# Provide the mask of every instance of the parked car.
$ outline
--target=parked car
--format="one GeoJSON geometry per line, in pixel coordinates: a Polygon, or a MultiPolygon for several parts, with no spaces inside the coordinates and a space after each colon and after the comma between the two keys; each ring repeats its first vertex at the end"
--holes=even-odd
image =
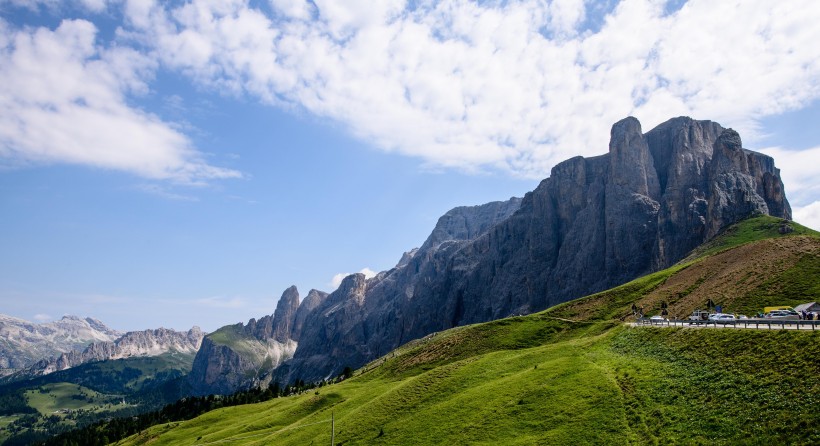
{"type": "Polygon", "coordinates": [[[649,318],[650,322],[653,323],[664,322],[668,320],[662,316],[658,315],[656,315],[649,318]]]}
{"type": "Polygon", "coordinates": [[[729,323],[735,323],[737,319],[735,317],[733,314],[728,314],[720,313],[716,315],[716,317],[712,320],[716,323],[726,324],[729,323]]]}
{"type": "Polygon", "coordinates": [[[799,314],[793,310],[773,310],[765,315],[765,319],[790,320],[799,320],[800,318],[799,314]]]}
{"type": "Polygon", "coordinates": [[[696,310],[689,316],[689,320],[696,321],[706,321],[709,316],[709,312],[706,310],[696,310]]]}

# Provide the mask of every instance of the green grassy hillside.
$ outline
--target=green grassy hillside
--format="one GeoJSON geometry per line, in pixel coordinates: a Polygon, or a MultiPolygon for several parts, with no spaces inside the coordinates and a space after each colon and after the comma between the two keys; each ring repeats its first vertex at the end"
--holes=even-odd
{"type": "Polygon", "coordinates": [[[335,421],[335,444],[820,444],[820,332],[632,327],[621,323],[629,319],[633,302],[652,310],[665,300],[673,311],[684,315],[710,298],[729,307],[750,312],[761,305],[819,299],[820,238],[817,233],[792,223],[793,233],[780,235],[780,220],[762,216],[737,225],[678,265],[618,287],[535,314],[453,329],[414,341],[360,369],[351,379],[299,395],[258,404],[220,409],[189,421],[159,425],[117,444],[134,445],[216,444],[328,444],[331,437],[331,416],[335,421]]]}
{"type": "Polygon", "coordinates": [[[335,442],[343,444],[697,444],[820,443],[820,415],[817,410],[820,376],[816,359],[820,351],[820,333],[632,328],[604,323],[577,323],[555,320],[546,313],[473,326],[431,337],[360,370],[353,379],[302,395],[215,411],[190,421],[156,426],[120,444],[204,444],[231,439],[231,444],[328,444],[332,411],[336,425],[335,442]],[[529,341],[534,333],[538,341],[529,341]]]}
{"type": "Polygon", "coordinates": [[[173,352],[154,357],[131,358],[90,363],[28,380],[14,382],[0,386],[0,405],[6,405],[0,408],[0,444],[29,444],[60,432],[113,416],[130,416],[160,407],[179,398],[178,387],[170,385],[190,371],[194,355],[173,352]]]}
{"type": "MultiPolygon", "coordinates": [[[[28,403],[42,415],[49,415],[57,413],[83,410],[96,411],[103,409],[105,405],[112,403],[112,398],[75,384],[65,383],[57,383],[43,386],[36,390],[32,389],[25,392],[28,403]]],[[[115,404],[120,403],[114,399],[115,404]]]]}

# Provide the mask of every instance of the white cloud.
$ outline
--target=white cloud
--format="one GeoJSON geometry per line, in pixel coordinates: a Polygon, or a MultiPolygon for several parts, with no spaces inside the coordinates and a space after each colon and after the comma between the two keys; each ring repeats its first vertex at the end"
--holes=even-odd
{"type": "Polygon", "coordinates": [[[359,273],[364,274],[367,279],[374,277],[379,273],[371,269],[367,267],[366,267],[359,271],[359,273]]]}
{"type": "Polygon", "coordinates": [[[33,316],[33,319],[38,322],[42,323],[44,322],[48,322],[54,320],[54,318],[50,315],[42,313],[38,313],[33,316]]]}
{"type": "MultiPolygon", "coordinates": [[[[337,289],[340,285],[344,278],[352,274],[350,273],[339,273],[334,275],[329,284],[333,290],[337,289]]],[[[365,278],[369,279],[379,274],[368,267],[366,267],[358,272],[365,275],[365,278]]]]}
{"type": "Polygon", "coordinates": [[[307,20],[307,19],[311,18],[312,8],[307,0],[270,0],[270,3],[274,10],[288,18],[307,20]]]}
{"type": "Polygon", "coordinates": [[[115,46],[103,49],[95,44],[97,27],[85,20],[65,20],[54,30],[43,28],[13,29],[0,19],[0,135],[0,157],[10,164],[49,163],[62,162],[126,171],[148,178],[194,183],[215,179],[240,177],[238,172],[209,165],[195,149],[185,135],[157,117],[128,105],[128,95],[147,92],[146,80],[151,77],[156,64],[151,58],[127,47],[115,46]]]}
{"type": "Polygon", "coordinates": [[[820,146],[803,150],[788,150],[778,147],[773,147],[758,150],[775,159],[776,166],[780,169],[780,175],[783,181],[785,191],[792,208],[792,220],[816,230],[820,230],[820,184],[818,180],[820,176],[820,146]]]}
{"type": "MultiPolygon", "coordinates": [[[[776,165],[779,169],[787,196],[792,206],[796,208],[809,205],[820,196],[820,183],[818,179],[820,175],[820,146],[804,150],[788,150],[778,147],[760,149],[760,151],[774,158],[776,165]]],[[[794,219],[802,223],[796,216],[794,219]]]]}
{"type": "Polygon", "coordinates": [[[336,273],[332,278],[329,284],[333,290],[337,289],[341,283],[343,279],[349,275],[351,274],[349,273],[336,273]]]}
{"type": "Polygon", "coordinates": [[[805,226],[807,226],[815,230],[820,231],[820,201],[814,201],[814,202],[804,206],[797,206],[793,207],[793,220],[805,226]]]}
{"type": "Polygon", "coordinates": [[[179,128],[127,106],[125,98],[147,89],[146,81],[159,65],[186,75],[201,87],[286,108],[296,108],[340,122],[354,134],[384,150],[417,157],[429,166],[469,170],[498,169],[523,176],[544,177],[554,163],[575,155],[592,155],[607,151],[608,125],[630,114],[640,118],[646,130],[671,117],[683,114],[716,121],[740,131],[747,143],[756,141],[759,118],[802,107],[820,96],[820,10],[813,0],[721,2],[691,0],[671,14],[664,0],[622,0],[613,8],[578,0],[483,2],[456,0],[405,2],[268,0],[272,14],[244,0],[167,2],[128,0],[119,3],[85,0],[89,8],[123,6],[124,23],[118,30],[116,44],[102,49],[94,45],[94,27],[82,21],[66,22],[57,31],[10,31],[3,25],[3,57],[48,61],[43,72],[22,73],[24,65],[4,63],[3,75],[12,79],[33,73],[33,85],[45,85],[48,101],[36,101],[10,87],[4,88],[4,103],[21,113],[2,122],[4,158],[20,155],[24,160],[74,162],[128,170],[150,178],[194,181],[239,176],[237,172],[208,165],[179,128]],[[28,38],[32,43],[22,47],[10,42],[28,38]],[[124,133],[139,137],[115,138],[124,133]],[[122,150],[109,150],[117,142],[122,150]]]}
{"type": "Polygon", "coordinates": [[[678,12],[667,14],[664,1],[624,0],[606,17],[599,31],[582,28],[596,8],[578,0],[473,3],[461,1],[420,2],[409,9],[404,2],[309,2],[270,0],[277,14],[272,18],[242,1],[218,2],[195,0],[166,11],[152,2],[129,0],[126,8],[129,21],[144,41],[153,44],[165,64],[186,73],[202,85],[286,107],[299,107],[346,124],[353,133],[383,149],[421,158],[430,165],[474,170],[496,168],[528,176],[544,176],[554,163],[577,154],[588,155],[606,151],[609,124],[630,114],[640,118],[646,130],[670,117],[686,114],[732,126],[753,142],[759,118],[800,107],[820,96],[820,27],[820,9],[810,0],[774,4],[765,1],[718,4],[703,0],[690,0],[678,12]]]}

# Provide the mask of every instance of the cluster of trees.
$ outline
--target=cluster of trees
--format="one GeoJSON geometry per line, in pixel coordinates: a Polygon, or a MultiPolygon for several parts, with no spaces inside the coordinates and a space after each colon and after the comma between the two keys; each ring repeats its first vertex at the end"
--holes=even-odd
{"type": "Polygon", "coordinates": [[[29,406],[26,398],[24,394],[25,390],[23,389],[16,389],[4,394],[0,394],[0,416],[6,416],[18,414],[25,414],[38,413],[35,409],[29,406]]]}
{"type": "Polygon", "coordinates": [[[18,418],[8,425],[5,430],[8,437],[2,444],[6,446],[30,445],[44,442],[53,435],[70,430],[77,426],[109,419],[113,416],[122,417],[131,416],[139,412],[139,407],[127,407],[123,409],[107,411],[99,411],[91,409],[77,409],[50,415],[42,415],[34,409],[27,406],[30,411],[23,416],[19,416],[23,410],[17,412],[18,418]]]}
{"type": "Polygon", "coordinates": [[[181,399],[158,410],[131,417],[117,418],[99,422],[82,428],[63,433],[46,440],[39,444],[64,446],[85,445],[92,446],[108,444],[138,433],[154,425],[186,420],[193,418],[209,411],[224,407],[261,402],[280,396],[279,385],[263,390],[258,388],[240,392],[225,397],[212,395],[201,397],[190,397],[181,399]]]}

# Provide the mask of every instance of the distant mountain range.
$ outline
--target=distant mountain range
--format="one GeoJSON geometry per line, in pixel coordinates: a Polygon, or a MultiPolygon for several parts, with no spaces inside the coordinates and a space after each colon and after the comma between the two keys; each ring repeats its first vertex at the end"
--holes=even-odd
{"type": "Polygon", "coordinates": [[[109,328],[102,322],[93,318],[87,318],[83,319],[76,316],[65,316],[58,321],[39,324],[0,314],[0,376],[7,375],[27,368],[41,360],[79,349],[83,349],[93,342],[111,342],[123,335],[122,332],[109,328]]]}
{"type": "Polygon", "coordinates": [[[601,291],[673,265],[726,227],[754,215],[769,215],[788,220],[792,215],[774,159],[743,148],[739,134],[714,122],[681,117],[670,120],[644,134],[636,118],[627,118],[613,125],[608,154],[589,158],[574,157],[553,167],[550,177],[523,198],[455,209],[442,216],[425,244],[404,254],[397,266],[368,280],[361,273],[346,277],[338,289],[329,295],[313,290],[301,304],[295,286],[286,291],[272,316],[222,328],[204,338],[188,380],[196,394],[223,393],[272,382],[290,383],[297,379],[312,381],[337,375],[347,366],[357,368],[411,340],[452,327],[538,311],[575,298],[601,291]]]}
{"type": "Polygon", "coordinates": [[[10,422],[0,427],[0,444],[34,444],[58,432],[110,417],[129,417],[173,402],[190,393],[185,383],[196,353],[200,347],[204,334],[197,326],[183,333],[163,328],[123,333],[111,329],[97,319],[66,316],[54,323],[37,324],[0,314],[0,353],[7,368],[0,378],[0,417],[8,415],[10,422]],[[51,416],[57,411],[63,415],[56,417],[51,416]]]}
{"type": "Polygon", "coordinates": [[[194,354],[199,350],[204,334],[199,327],[194,327],[185,333],[163,328],[129,332],[113,341],[97,342],[92,343],[82,350],[75,350],[53,357],[39,361],[27,369],[23,373],[28,377],[43,375],[67,369],[90,362],[138,357],[149,357],[158,356],[171,352],[187,354],[194,354]]]}
{"type": "Polygon", "coordinates": [[[163,328],[124,333],[111,329],[97,319],[65,316],[59,321],[41,324],[34,323],[0,314],[0,363],[3,367],[4,381],[26,379],[68,369],[89,362],[138,357],[152,357],[174,352],[192,355],[199,350],[204,334],[199,327],[194,327],[185,333],[163,328]]]}

